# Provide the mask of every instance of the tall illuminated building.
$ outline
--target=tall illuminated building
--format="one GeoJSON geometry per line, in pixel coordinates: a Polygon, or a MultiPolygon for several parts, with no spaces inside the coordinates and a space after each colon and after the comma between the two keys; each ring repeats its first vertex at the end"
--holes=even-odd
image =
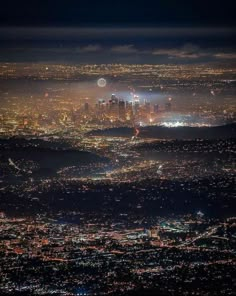
{"type": "Polygon", "coordinates": [[[133,120],[133,107],[132,102],[126,101],[126,119],[129,120],[133,120]]]}
{"type": "Polygon", "coordinates": [[[145,112],[148,114],[150,114],[151,110],[151,103],[146,100],[145,101],[145,105],[144,103],[145,108],[145,112]]]}
{"type": "Polygon", "coordinates": [[[100,114],[105,112],[106,110],[106,101],[103,99],[99,99],[97,104],[96,105],[97,112],[100,114]]]}
{"type": "Polygon", "coordinates": [[[110,100],[114,103],[118,103],[118,99],[114,93],[113,95],[112,93],[111,98],[110,100]]]}
{"type": "Polygon", "coordinates": [[[133,101],[133,110],[135,115],[137,115],[139,111],[140,105],[139,97],[138,96],[134,96],[133,101]]]}
{"type": "Polygon", "coordinates": [[[119,116],[119,101],[117,97],[113,94],[112,93],[111,99],[109,101],[109,113],[111,117],[117,119],[119,116]]]}
{"type": "Polygon", "coordinates": [[[119,102],[119,119],[121,120],[125,120],[126,118],[126,114],[125,101],[121,100],[119,102]]]}

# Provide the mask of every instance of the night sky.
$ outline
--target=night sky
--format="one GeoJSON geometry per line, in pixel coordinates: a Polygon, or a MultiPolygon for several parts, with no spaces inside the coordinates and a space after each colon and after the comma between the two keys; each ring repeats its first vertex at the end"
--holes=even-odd
{"type": "Polygon", "coordinates": [[[49,62],[84,63],[191,63],[222,61],[236,62],[236,33],[235,2],[230,0],[222,1],[196,1],[170,0],[161,1],[155,0],[137,1],[84,1],[76,0],[64,1],[8,1],[1,6],[0,13],[0,62],[38,62],[45,61],[49,62]]]}
{"type": "Polygon", "coordinates": [[[136,0],[135,1],[121,0],[114,1],[109,0],[91,1],[71,0],[67,1],[63,0],[53,1],[43,0],[25,1],[10,0],[2,2],[0,13],[0,21],[2,25],[24,25],[28,26],[37,25],[53,26],[57,25],[62,26],[73,26],[85,24],[92,24],[96,25],[100,24],[127,25],[131,25],[135,24],[144,25],[150,24],[155,25],[229,25],[236,25],[235,10],[235,1],[231,0],[220,1],[216,0],[214,1],[208,0],[202,1],[190,0],[186,1],[182,0],[148,0],[144,1],[136,0]]]}

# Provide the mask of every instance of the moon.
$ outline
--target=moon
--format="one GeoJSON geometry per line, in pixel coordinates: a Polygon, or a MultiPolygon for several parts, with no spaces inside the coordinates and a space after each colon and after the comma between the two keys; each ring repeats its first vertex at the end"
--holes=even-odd
{"type": "Polygon", "coordinates": [[[105,87],[107,83],[106,79],[102,78],[99,78],[97,81],[98,88],[99,87],[105,87]]]}

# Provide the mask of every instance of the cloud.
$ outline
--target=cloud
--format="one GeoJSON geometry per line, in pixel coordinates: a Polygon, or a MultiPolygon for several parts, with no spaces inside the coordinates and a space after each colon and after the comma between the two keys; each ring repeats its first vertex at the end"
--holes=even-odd
{"type": "Polygon", "coordinates": [[[120,45],[114,46],[111,48],[111,52],[119,54],[129,54],[138,53],[139,51],[138,49],[133,46],[135,45],[129,44],[125,45],[120,45]]]}
{"type": "Polygon", "coordinates": [[[234,52],[230,52],[230,49],[225,48],[223,52],[219,52],[219,49],[213,48],[206,48],[204,49],[196,45],[189,43],[179,48],[162,48],[154,49],[152,52],[153,55],[160,56],[166,56],[170,59],[178,59],[176,58],[185,59],[197,59],[205,57],[216,59],[236,59],[236,53],[234,52]]]}
{"type": "Polygon", "coordinates": [[[236,59],[236,53],[218,53],[214,55],[215,58],[224,59],[236,59]]]}
{"type": "Polygon", "coordinates": [[[208,52],[201,50],[202,49],[198,46],[191,44],[185,44],[184,46],[180,48],[156,49],[152,51],[152,54],[155,55],[165,55],[169,57],[170,58],[177,58],[192,59],[196,59],[202,57],[207,56],[210,54],[208,52]]]}
{"type": "Polygon", "coordinates": [[[77,52],[84,53],[94,53],[102,50],[102,46],[101,46],[98,44],[90,45],[92,44],[82,47],[78,47],[76,50],[77,52]]]}

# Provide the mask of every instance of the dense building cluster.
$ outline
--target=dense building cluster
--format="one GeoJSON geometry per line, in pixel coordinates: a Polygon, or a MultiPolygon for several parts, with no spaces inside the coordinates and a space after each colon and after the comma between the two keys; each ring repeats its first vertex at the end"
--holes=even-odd
{"type": "MultiPolygon", "coordinates": [[[[8,218],[1,212],[0,227],[1,241],[0,245],[1,277],[0,292],[11,291],[39,294],[74,295],[106,295],[113,294],[126,295],[130,291],[140,289],[155,289],[160,292],[169,293],[178,289],[179,293],[186,293],[186,291],[193,291],[195,283],[199,278],[204,282],[210,281],[207,286],[210,294],[217,295],[217,287],[221,286],[220,295],[233,295],[235,284],[229,274],[235,271],[234,250],[236,242],[233,238],[235,231],[235,218],[226,220],[222,223],[213,219],[208,220],[204,218],[204,214],[200,212],[193,216],[183,216],[175,220],[171,218],[164,219],[156,217],[151,221],[124,221],[118,223],[110,224],[106,220],[94,223],[94,219],[89,218],[79,213],[71,212],[70,217],[80,217],[79,224],[67,221],[62,217],[47,218],[38,216],[35,220],[28,218],[8,218]],[[127,223],[131,224],[127,228],[127,223]]],[[[199,295],[206,292],[206,285],[200,285],[194,295],[199,295]]]]}
{"type": "Polygon", "coordinates": [[[77,136],[84,132],[98,128],[120,126],[164,125],[169,126],[195,126],[216,125],[234,121],[235,115],[234,93],[235,89],[235,68],[224,65],[214,65],[207,67],[203,65],[196,66],[188,65],[92,65],[71,66],[66,65],[24,64],[0,63],[0,70],[1,83],[0,130],[0,135],[38,135],[62,135],[66,133],[77,136]],[[97,82],[101,76],[106,78],[106,87],[98,87],[97,82]]]}

